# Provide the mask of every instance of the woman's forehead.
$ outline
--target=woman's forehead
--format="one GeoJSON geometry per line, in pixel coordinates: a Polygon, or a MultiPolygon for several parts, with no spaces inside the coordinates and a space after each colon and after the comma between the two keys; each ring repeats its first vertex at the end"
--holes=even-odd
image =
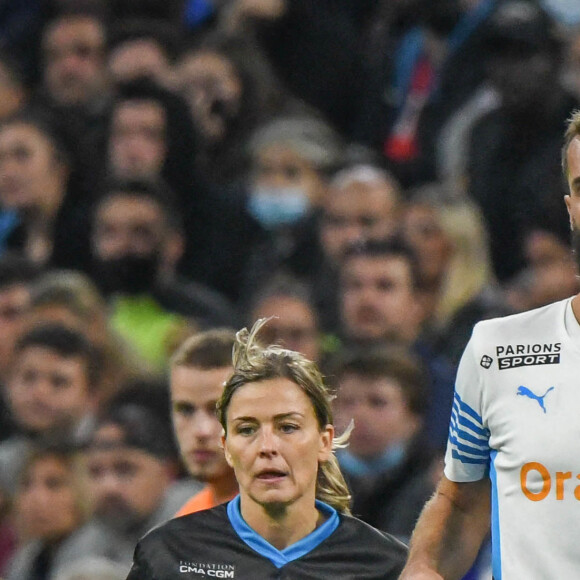
{"type": "Polygon", "coordinates": [[[273,416],[291,413],[298,413],[305,416],[314,415],[314,409],[309,397],[302,388],[288,378],[281,377],[248,383],[236,390],[229,405],[228,420],[235,420],[237,416],[273,416]]]}

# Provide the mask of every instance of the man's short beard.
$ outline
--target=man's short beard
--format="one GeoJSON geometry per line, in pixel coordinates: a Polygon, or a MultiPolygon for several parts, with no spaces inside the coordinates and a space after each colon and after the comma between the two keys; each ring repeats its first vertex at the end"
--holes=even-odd
{"type": "Polygon", "coordinates": [[[95,516],[104,525],[124,535],[129,535],[137,533],[141,531],[141,527],[145,524],[146,519],[125,502],[118,498],[109,498],[103,502],[103,504],[97,506],[95,516]]]}

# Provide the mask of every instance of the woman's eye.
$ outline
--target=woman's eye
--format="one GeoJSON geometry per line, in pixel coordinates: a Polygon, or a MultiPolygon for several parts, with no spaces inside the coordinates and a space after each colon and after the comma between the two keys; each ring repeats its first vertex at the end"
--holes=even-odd
{"type": "Polygon", "coordinates": [[[236,432],[241,435],[247,436],[251,435],[255,432],[255,428],[251,426],[241,426],[237,427],[236,432]]]}
{"type": "Polygon", "coordinates": [[[293,424],[285,424],[281,425],[281,431],[285,433],[290,433],[295,431],[299,429],[299,427],[297,425],[293,424]]]}

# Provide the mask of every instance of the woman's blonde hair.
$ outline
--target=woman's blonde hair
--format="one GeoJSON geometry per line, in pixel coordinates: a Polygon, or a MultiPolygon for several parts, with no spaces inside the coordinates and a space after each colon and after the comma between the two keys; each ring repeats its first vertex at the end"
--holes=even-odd
{"type": "MultiPolygon", "coordinates": [[[[315,363],[307,359],[298,352],[288,350],[276,345],[262,346],[259,342],[257,334],[269,319],[258,319],[249,332],[246,327],[237,333],[233,351],[233,373],[225,383],[223,393],[217,404],[217,416],[227,436],[227,411],[234,393],[245,384],[279,378],[287,378],[301,388],[311,401],[318,425],[321,430],[333,422],[331,403],[333,396],[325,384],[322,376],[315,363]]],[[[341,513],[350,514],[350,493],[333,451],[327,461],[319,465],[316,488],[316,498],[328,504],[341,513]]],[[[345,445],[351,430],[347,430],[343,435],[333,438],[332,451],[345,445]]]]}
{"type": "Polygon", "coordinates": [[[487,286],[495,282],[489,251],[488,234],[479,207],[468,201],[454,201],[449,198],[449,193],[439,184],[427,184],[413,191],[408,207],[421,206],[430,209],[434,214],[443,234],[450,243],[452,250],[440,290],[440,296],[433,314],[435,323],[439,326],[445,326],[457,311],[475,297],[487,286]]]}

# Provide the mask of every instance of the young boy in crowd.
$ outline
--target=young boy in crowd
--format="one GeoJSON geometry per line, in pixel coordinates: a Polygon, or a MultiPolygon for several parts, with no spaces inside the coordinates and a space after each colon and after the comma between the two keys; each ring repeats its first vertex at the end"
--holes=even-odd
{"type": "Polygon", "coordinates": [[[81,333],[58,324],[46,324],[34,328],[24,334],[15,345],[13,360],[4,388],[4,394],[10,411],[19,429],[17,433],[0,444],[0,486],[9,492],[14,490],[18,474],[28,451],[32,448],[35,440],[59,442],[80,443],[87,437],[96,405],[96,389],[99,373],[98,355],[92,345],[81,333]]]}

